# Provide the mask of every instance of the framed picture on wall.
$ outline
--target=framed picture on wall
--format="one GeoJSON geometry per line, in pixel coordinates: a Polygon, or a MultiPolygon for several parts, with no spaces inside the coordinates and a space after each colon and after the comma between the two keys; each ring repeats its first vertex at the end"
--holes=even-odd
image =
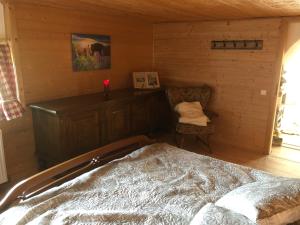
{"type": "Polygon", "coordinates": [[[73,71],[77,72],[84,71],[104,69],[108,69],[111,68],[111,40],[110,36],[106,35],[84,34],[73,33],[71,36],[72,52],[72,63],[73,71]]]}
{"type": "Polygon", "coordinates": [[[156,72],[134,72],[133,75],[133,82],[134,88],[139,89],[148,89],[159,88],[160,86],[158,75],[158,73],[156,72]]]}

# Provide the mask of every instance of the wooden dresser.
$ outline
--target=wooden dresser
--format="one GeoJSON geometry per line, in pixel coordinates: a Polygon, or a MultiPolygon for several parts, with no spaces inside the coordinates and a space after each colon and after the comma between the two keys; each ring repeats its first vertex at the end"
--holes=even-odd
{"type": "Polygon", "coordinates": [[[121,90],[111,91],[108,99],[104,97],[103,93],[99,93],[66,98],[33,104],[29,105],[32,109],[36,148],[41,169],[49,167],[78,155],[119,139],[138,134],[147,134],[167,128],[169,123],[169,109],[164,90],[160,89],[158,90],[140,91],[129,89],[121,90]]]}

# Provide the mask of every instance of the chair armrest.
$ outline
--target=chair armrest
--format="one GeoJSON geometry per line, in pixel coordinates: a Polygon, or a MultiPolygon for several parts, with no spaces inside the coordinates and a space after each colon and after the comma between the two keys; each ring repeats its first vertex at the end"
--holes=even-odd
{"type": "Polygon", "coordinates": [[[212,111],[205,109],[204,112],[207,117],[211,120],[214,120],[212,119],[216,118],[220,116],[216,113],[212,111]]]}

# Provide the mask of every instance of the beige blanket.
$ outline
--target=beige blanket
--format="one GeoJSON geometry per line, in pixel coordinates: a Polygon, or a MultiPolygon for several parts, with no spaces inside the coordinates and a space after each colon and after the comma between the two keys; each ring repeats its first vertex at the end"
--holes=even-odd
{"type": "Polygon", "coordinates": [[[207,126],[207,123],[211,121],[209,119],[204,113],[202,107],[200,103],[201,102],[182,102],[178,104],[177,104],[175,108],[175,112],[176,110],[180,115],[179,122],[182,123],[195,125],[200,126],[207,126]]]}
{"type": "Polygon", "coordinates": [[[0,215],[0,224],[6,225],[15,224],[143,224],[188,224],[199,210],[208,202],[214,202],[231,190],[246,183],[264,179],[271,179],[272,176],[262,172],[182,150],[167,144],[156,144],[140,149],[125,157],[82,175],[64,184],[16,205],[0,215]]]}

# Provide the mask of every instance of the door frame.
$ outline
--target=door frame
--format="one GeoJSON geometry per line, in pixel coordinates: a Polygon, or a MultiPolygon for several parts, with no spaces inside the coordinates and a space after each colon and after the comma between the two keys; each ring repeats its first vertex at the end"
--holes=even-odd
{"type": "Polygon", "coordinates": [[[270,105],[270,114],[267,125],[266,139],[265,143],[265,147],[264,149],[266,150],[265,154],[270,154],[272,150],[272,145],[274,128],[275,124],[276,116],[277,100],[280,88],[280,83],[282,75],[284,56],[285,58],[286,44],[288,36],[288,26],[290,22],[300,22],[300,17],[298,16],[299,17],[287,18],[288,17],[282,18],[280,29],[281,31],[280,40],[275,68],[275,76],[273,80],[272,89],[273,90],[271,94],[270,105]]]}

